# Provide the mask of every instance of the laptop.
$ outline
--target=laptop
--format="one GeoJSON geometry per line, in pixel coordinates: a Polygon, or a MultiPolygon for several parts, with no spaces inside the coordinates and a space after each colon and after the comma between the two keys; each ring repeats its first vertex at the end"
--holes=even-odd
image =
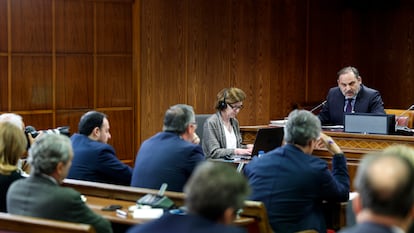
{"type": "Polygon", "coordinates": [[[272,127],[270,128],[260,128],[257,133],[256,136],[252,152],[252,156],[257,156],[259,151],[264,151],[265,153],[274,149],[281,146],[283,141],[284,135],[284,127],[272,127]]]}

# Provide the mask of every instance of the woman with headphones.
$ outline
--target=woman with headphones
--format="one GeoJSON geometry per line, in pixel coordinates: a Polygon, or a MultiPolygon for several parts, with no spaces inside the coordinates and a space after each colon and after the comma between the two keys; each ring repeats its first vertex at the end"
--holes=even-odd
{"type": "Polygon", "coordinates": [[[211,158],[215,159],[224,158],[230,158],[234,155],[251,155],[253,144],[243,145],[242,142],[242,138],[240,132],[239,123],[236,117],[237,115],[243,107],[243,102],[246,97],[245,92],[238,88],[233,87],[231,88],[226,88],[220,91],[217,95],[216,108],[217,112],[207,119],[203,127],[202,147],[206,158],[211,158]]]}

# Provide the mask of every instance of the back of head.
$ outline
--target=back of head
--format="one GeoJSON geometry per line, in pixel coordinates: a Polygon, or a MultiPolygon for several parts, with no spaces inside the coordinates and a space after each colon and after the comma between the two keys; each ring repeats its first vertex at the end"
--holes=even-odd
{"type": "Polygon", "coordinates": [[[79,123],[78,128],[79,133],[84,135],[89,136],[96,127],[100,128],[102,126],[104,118],[108,117],[103,113],[95,111],[89,111],[82,116],[79,123]]]}
{"type": "Polygon", "coordinates": [[[227,164],[208,161],[204,161],[196,169],[185,186],[184,191],[186,195],[186,205],[188,208],[190,213],[196,214],[205,218],[215,221],[219,220],[223,215],[226,209],[231,208],[235,211],[243,207],[244,201],[250,191],[247,181],[243,175],[237,172],[235,168],[227,164]]]}
{"type": "Polygon", "coordinates": [[[0,122],[0,173],[5,174],[9,174],[11,171],[16,170],[16,165],[19,159],[24,153],[26,151],[27,143],[26,137],[23,132],[21,128],[10,122],[0,122]]]}
{"type": "Polygon", "coordinates": [[[166,112],[164,118],[163,127],[163,131],[170,132],[174,132],[178,134],[180,134],[184,133],[187,127],[190,123],[195,123],[195,116],[193,108],[191,106],[183,104],[176,104],[178,105],[171,106],[166,112]]]}
{"type": "Polygon", "coordinates": [[[232,88],[227,88],[223,89],[217,94],[215,108],[218,110],[223,110],[227,108],[227,104],[231,104],[243,101],[246,99],[246,95],[244,91],[240,89],[235,87],[230,87],[232,88]]]}
{"type": "Polygon", "coordinates": [[[13,124],[19,128],[22,129],[24,129],[24,124],[21,116],[14,113],[5,113],[0,115],[0,122],[9,122],[13,124]]]}
{"type": "Polygon", "coordinates": [[[37,138],[31,146],[29,150],[29,154],[28,161],[31,166],[31,172],[35,174],[44,174],[48,175],[52,174],[55,170],[59,162],[63,162],[65,165],[70,159],[73,154],[72,147],[70,139],[66,136],[57,134],[44,134],[37,138]]]}
{"type": "Polygon", "coordinates": [[[384,152],[377,154],[372,154],[365,156],[359,166],[354,182],[356,190],[358,191],[361,199],[362,209],[369,209],[376,214],[385,216],[389,216],[403,219],[409,214],[414,204],[414,168],[411,162],[405,157],[397,153],[384,152]]]}
{"type": "Polygon", "coordinates": [[[296,144],[302,146],[306,146],[309,141],[316,139],[320,136],[321,129],[321,125],[320,121],[317,116],[310,112],[306,110],[294,110],[289,114],[287,122],[284,129],[284,137],[286,142],[292,144],[296,144]]]}

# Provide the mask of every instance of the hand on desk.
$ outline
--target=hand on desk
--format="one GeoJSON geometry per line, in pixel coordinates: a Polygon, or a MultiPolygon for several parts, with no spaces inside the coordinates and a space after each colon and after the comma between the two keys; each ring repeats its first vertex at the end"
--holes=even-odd
{"type": "Polygon", "coordinates": [[[252,151],[252,148],[248,148],[244,149],[240,148],[236,148],[235,150],[234,148],[234,154],[237,155],[251,155],[252,151]]]}

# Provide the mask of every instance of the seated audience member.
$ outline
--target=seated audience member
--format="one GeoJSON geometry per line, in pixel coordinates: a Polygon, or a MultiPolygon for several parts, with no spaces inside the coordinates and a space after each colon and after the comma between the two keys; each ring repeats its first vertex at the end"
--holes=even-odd
{"type": "Polygon", "coordinates": [[[11,183],[19,179],[23,178],[21,170],[17,166],[19,158],[26,152],[27,142],[26,138],[21,128],[9,122],[0,122],[0,212],[6,212],[6,195],[8,190],[11,183]]]}
{"type": "Polygon", "coordinates": [[[242,229],[231,225],[237,215],[237,211],[242,208],[245,198],[249,192],[249,188],[246,179],[232,167],[228,164],[205,161],[198,166],[189,180],[184,189],[186,196],[185,203],[188,210],[188,214],[174,214],[166,213],[160,218],[151,222],[133,227],[127,233],[146,233],[150,232],[157,233],[168,233],[172,232],[187,233],[205,233],[209,232],[213,233],[239,233],[246,232],[242,229]]]}
{"type": "MultiPolygon", "coordinates": [[[[411,163],[414,167],[414,149],[411,147],[404,145],[394,145],[387,147],[383,152],[386,154],[394,154],[400,156],[406,157],[411,163]]],[[[356,223],[356,218],[355,213],[352,206],[354,201],[350,200],[347,205],[346,210],[346,225],[349,227],[354,226],[356,223]]],[[[412,224],[407,232],[412,233],[414,233],[414,225],[412,224]]]]}
{"type": "Polygon", "coordinates": [[[338,86],[330,89],[326,98],[327,102],[323,107],[319,115],[322,125],[343,125],[344,112],[369,113],[385,114],[383,103],[380,93],[376,90],[367,87],[362,84],[362,79],[357,69],[349,66],[341,69],[338,73],[338,78],[337,80],[338,86]]]}
{"type": "Polygon", "coordinates": [[[171,107],[166,111],[163,126],[163,132],[160,132],[143,142],[137,155],[132,177],[131,186],[155,189],[159,189],[163,183],[168,183],[168,191],[173,191],[182,192],[185,184],[189,178],[197,164],[205,159],[201,147],[192,141],[197,138],[195,138],[195,131],[197,126],[195,122],[195,115],[192,107],[188,105],[180,104],[171,107]]]}
{"type": "Polygon", "coordinates": [[[375,232],[387,232],[391,233],[400,232],[407,232],[412,222],[412,215],[414,208],[414,168],[412,162],[406,157],[395,151],[393,152],[384,152],[365,156],[361,162],[358,168],[354,183],[358,195],[353,199],[352,204],[354,210],[357,215],[357,224],[351,227],[341,230],[342,233],[375,232]]]}
{"type": "Polygon", "coordinates": [[[109,221],[96,214],[82,201],[80,193],[71,188],[63,187],[60,185],[67,174],[70,168],[73,155],[70,139],[64,135],[50,134],[44,134],[34,142],[29,150],[29,155],[28,159],[31,166],[31,172],[30,177],[16,181],[11,185],[7,194],[7,211],[12,214],[44,218],[72,222],[83,223],[92,225],[97,232],[112,232],[111,225],[109,221]]]}
{"type": "Polygon", "coordinates": [[[79,132],[72,135],[71,138],[74,152],[74,156],[68,178],[98,182],[125,185],[129,185],[131,180],[132,172],[132,168],[120,161],[116,156],[114,148],[106,143],[111,138],[109,122],[107,116],[101,112],[93,111],[89,111],[82,116],[79,123],[78,130],[79,132]]]}
{"type": "Polygon", "coordinates": [[[216,107],[217,112],[207,119],[203,126],[202,146],[206,158],[211,158],[215,159],[222,158],[233,155],[251,155],[253,144],[243,145],[238,121],[236,118],[237,115],[243,107],[243,102],[247,95],[239,88],[231,87],[233,88],[226,88],[222,90],[217,94],[216,107]]]}
{"type": "Polygon", "coordinates": [[[321,124],[318,118],[310,112],[305,110],[294,110],[290,114],[284,129],[284,139],[286,144],[265,154],[260,157],[256,157],[245,167],[244,172],[253,191],[250,199],[263,202],[268,212],[269,220],[274,232],[287,233],[313,229],[319,232],[326,232],[326,225],[322,209],[322,201],[337,202],[347,201],[349,197],[350,183],[345,157],[338,145],[328,136],[321,132],[321,124]],[[329,170],[327,162],[317,157],[312,155],[313,149],[322,142],[333,156],[332,161],[332,171],[329,170]]]}
{"type": "MultiPolygon", "coordinates": [[[[21,129],[24,133],[26,137],[27,142],[27,146],[25,151],[18,160],[17,167],[21,170],[23,175],[27,175],[26,172],[29,172],[30,168],[27,163],[26,160],[27,154],[27,150],[34,141],[35,140],[30,133],[26,133],[25,130],[25,124],[23,120],[22,116],[14,113],[4,113],[0,115],[0,123],[3,122],[9,122],[21,129]]],[[[38,134],[41,135],[42,133],[38,134]]]]}

